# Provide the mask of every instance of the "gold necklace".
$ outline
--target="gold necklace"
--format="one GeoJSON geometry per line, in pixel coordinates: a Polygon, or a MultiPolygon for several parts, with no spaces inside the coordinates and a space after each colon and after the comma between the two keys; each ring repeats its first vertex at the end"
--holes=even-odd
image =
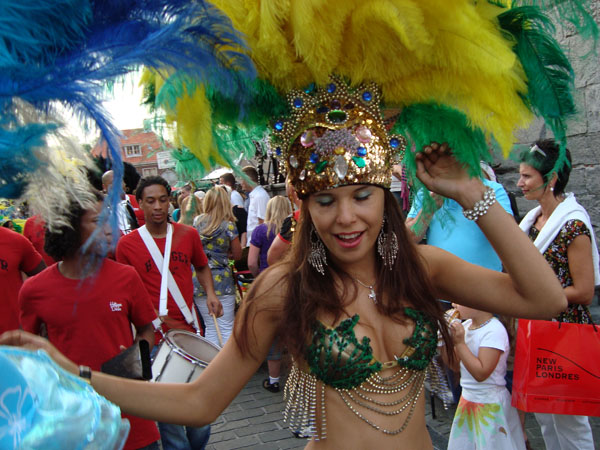
{"type": "Polygon", "coordinates": [[[357,282],[364,287],[370,290],[369,297],[373,302],[373,303],[377,304],[377,302],[376,293],[374,289],[374,285],[368,285],[364,283],[358,279],[354,277],[351,277],[357,282]]]}

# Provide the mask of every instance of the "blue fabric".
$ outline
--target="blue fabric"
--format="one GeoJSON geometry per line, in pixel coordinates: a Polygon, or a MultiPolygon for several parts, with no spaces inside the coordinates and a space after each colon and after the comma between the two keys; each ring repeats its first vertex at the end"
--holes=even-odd
{"type": "Polygon", "coordinates": [[[119,408],[94,391],[90,385],[60,368],[42,351],[34,352],[12,347],[0,347],[0,448],[5,449],[98,449],[121,449],[129,432],[129,422],[122,419],[119,408]]]}
{"type": "Polygon", "coordinates": [[[163,450],[203,450],[206,446],[210,437],[210,426],[198,427],[187,427],[159,422],[158,425],[162,442],[163,450]]]}
{"type": "MultiPolygon", "coordinates": [[[[502,271],[502,263],[487,239],[476,223],[465,218],[462,213],[462,208],[455,200],[445,199],[443,205],[434,215],[427,230],[426,237],[428,244],[445,250],[468,262],[498,271],[502,271]]],[[[508,213],[512,215],[510,200],[504,188],[501,184],[487,180],[482,180],[485,185],[493,188],[496,194],[497,201],[508,213]]],[[[407,218],[415,218],[421,208],[422,191],[419,191],[414,200],[407,218]]]]}

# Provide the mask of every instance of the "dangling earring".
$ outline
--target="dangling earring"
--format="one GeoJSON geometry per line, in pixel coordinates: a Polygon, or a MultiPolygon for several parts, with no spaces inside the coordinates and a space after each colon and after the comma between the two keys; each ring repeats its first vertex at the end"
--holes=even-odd
{"type": "Polygon", "coordinates": [[[308,257],[308,261],[314,269],[322,275],[326,274],[325,273],[324,266],[327,265],[325,248],[323,243],[312,224],[310,235],[310,252],[308,257]]]}
{"type": "Polygon", "coordinates": [[[391,270],[396,259],[399,247],[398,246],[398,242],[396,234],[392,231],[386,233],[387,217],[384,215],[382,226],[377,239],[377,249],[378,253],[382,259],[385,267],[387,267],[391,270]]]}

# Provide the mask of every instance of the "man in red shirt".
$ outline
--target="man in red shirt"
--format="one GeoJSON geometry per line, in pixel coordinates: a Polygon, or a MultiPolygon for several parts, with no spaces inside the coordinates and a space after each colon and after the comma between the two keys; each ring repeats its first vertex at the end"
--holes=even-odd
{"type": "Polygon", "coordinates": [[[34,215],[26,220],[24,227],[23,234],[33,245],[36,250],[42,257],[46,265],[49,266],[55,263],[54,259],[47,254],[44,249],[45,237],[45,221],[38,215],[34,215]]]}
{"type": "Polygon", "coordinates": [[[0,286],[2,287],[0,295],[0,333],[19,328],[19,320],[18,295],[23,283],[22,272],[29,276],[33,276],[43,270],[46,266],[41,256],[27,239],[18,233],[7,228],[0,227],[0,286]]]}
{"type": "MultiPolygon", "coordinates": [[[[135,342],[144,338],[151,346],[155,343],[152,322],[156,316],[148,294],[136,271],[129,267],[99,256],[100,250],[99,240],[105,237],[95,235],[89,247],[83,246],[94,233],[102,206],[102,195],[96,192],[97,202],[84,210],[76,200],[71,203],[70,224],[46,234],[46,250],[54,258],[60,261],[24,283],[19,295],[20,321],[24,330],[39,334],[44,324],[48,338],[59,350],[76,363],[88,366],[94,370],[100,370],[103,363],[118,355],[122,350],[134,344],[132,324],[136,331],[135,342]]],[[[158,450],[159,433],[155,422],[124,414],[130,422],[131,430],[124,449],[158,450]]]]}
{"type": "MultiPolygon", "coordinates": [[[[194,315],[192,265],[195,269],[197,278],[207,294],[207,302],[210,313],[218,316],[222,315],[222,307],[214,291],[212,275],[197,230],[189,226],[168,222],[169,216],[170,186],[166,180],[158,176],[141,178],[136,191],[136,197],[145,217],[145,226],[135,230],[129,234],[122,237],[117,245],[116,256],[117,261],[133,266],[140,276],[151,296],[155,309],[160,312],[161,273],[141,233],[147,232],[162,256],[164,255],[169,227],[172,227],[172,241],[168,268],[180,291],[184,302],[190,312],[194,315]]],[[[210,427],[194,428],[159,423],[164,450],[178,448],[191,449],[204,448],[209,436],[210,427]]],[[[169,288],[167,302],[168,315],[161,316],[164,331],[173,328],[195,332],[194,326],[177,304],[169,288]]]]}
{"type": "MultiPolygon", "coordinates": [[[[145,227],[156,244],[161,254],[164,254],[168,225],[172,226],[173,230],[169,268],[187,306],[192,311],[194,306],[193,298],[192,265],[195,269],[197,278],[207,293],[209,311],[217,316],[221,315],[222,307],[214,291],[212,275],[197,231],[192,227],[168,221],[168,212],[170,189],[167,181],[160,177],[154,176],[141,179],[136,192],[136,197],[141,208],[144,212],[146,222],[145,227]]],[[[161,274],[144,242],[138,229],[120,239],[116,251],[117,261],[134,267],[142,279],[152,299],[155,309],[159,310],[161,274]]],[[[173,328],[195,332],[193,324],[189,323],[175,301],[169,289],[167,306],[168,316],[161,316],[164,331],[173,328]]],[[[161,337],[157,334],[157,340],[161,337]]]]}

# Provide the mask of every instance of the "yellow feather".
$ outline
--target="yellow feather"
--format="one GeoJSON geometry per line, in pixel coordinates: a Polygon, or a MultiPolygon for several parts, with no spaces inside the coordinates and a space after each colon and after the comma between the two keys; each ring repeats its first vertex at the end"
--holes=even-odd
{"type": "MultiPolygon", "coordinates": [[[[325,83],[332,72],[347,77],[355,84],[368,80],[377,82],[381,87],[387,105],[405,106],[417,102],[433,101],[458,109],[466,114],[470,122],[495,138],[507,156],[513,143],[515,129],[527,125],[533,117],[519,96],[527,90],[524,73],[512,49],[512,43],[500,30],[495,17],[506,9],[486,1],[457,0],[214,0],[215,4],[230,17],[235,27],[245,35],[260,77],[270,81],[282,94],[292,88],[301,88],[312,82],[325,83]]],[[[192,149],[191,141],[200,144],[201,139],[210,138],[206,121],[199,119],[209,113],[210,107],[194,93],[176,113],[178,126],[186,129],[192,126],[192,120],[180,118],[178,114],[195,115],[195,128],[200,122],[204,130],[179,132],[181,139],[192,149]],[[199,103],[192,107],[193,99],[199,103]]],[[[206,157],[207,152],[196,146],[198,154],[206,157]]]]}
{"type": "Polygon", "coordinates": [[[213,150],[212,137],[212,123],[211,118],[212,112],[203,87],[196,87],[191,93],[188,91],[179,99],[174,110],[167,114],[167,123],[176,122],[176,139],[180,146],[187,147],[202,164],[207,171],[211,169],[211,161],[215,164],[226,165],[226,161],[222,158],[218,152],[213,150]]]}

